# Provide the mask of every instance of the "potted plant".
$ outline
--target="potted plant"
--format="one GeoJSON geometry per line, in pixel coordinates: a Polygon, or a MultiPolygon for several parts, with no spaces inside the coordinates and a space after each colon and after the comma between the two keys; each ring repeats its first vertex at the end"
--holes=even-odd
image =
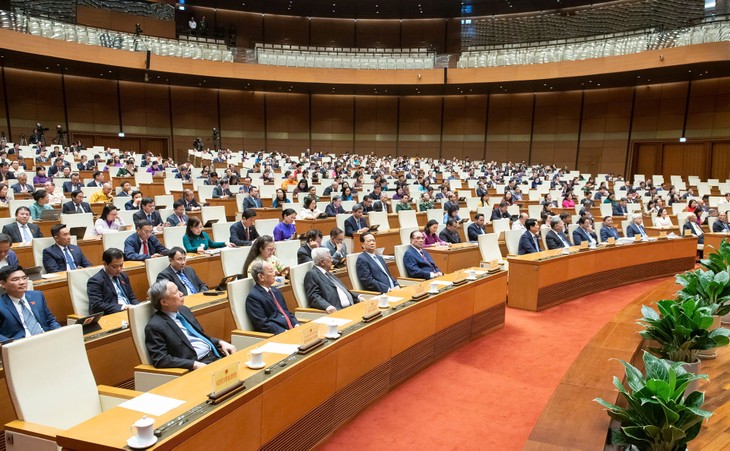
{"type": "Polygon", "coordinates": [[[626,407],[611,404],[600,398],[594,400],[606,408],[610,417],[620,423],[620,428],[611,430],[611,442],[615,445],[630,445],[642,450],[679,450],[686,449],[687,443],[695,438],[700,430],[702,421],[710,417],[713,413],[701,409],[704,399],[704,393],[695,391],[685,395],[690,384],[698,379],[706,379],[707,375],[695,375],[684,370],[680,363],[662,360],[645,351],[643,357],[646,375],[629,363],[623,361],[628,389],[624,387],[619,378],[614,376],[613,381],[619,392],[619,396],[626,401],[626,407]]]}
{"type": "Polygon", "coordinates": [[[704,271],[700,270],[690,271],[676,276],[676,282],[684,287],[677,294],[680,299],[684,299],[690,297],[694,297],[701,301],[701,304],[711,308],[712,314],[717,316],[716,321],[711,327],[719,327],[720,323],[720,317],[727,316],[730,312],[730,274],[727,270],[716,271],[712,269],[704,271]]]}
{"type": "MultiPolygon", "coordinates": [[[[726,271],[730,270],[730,243],[724,238],[718,249],[708,255],[706,251],[707,258],[700,260],[700,264],[707,269],[715,272],[726,271]]],[[[710,248],[715,249],[711,246],[706,246],[705,251],[710,248]]]]}

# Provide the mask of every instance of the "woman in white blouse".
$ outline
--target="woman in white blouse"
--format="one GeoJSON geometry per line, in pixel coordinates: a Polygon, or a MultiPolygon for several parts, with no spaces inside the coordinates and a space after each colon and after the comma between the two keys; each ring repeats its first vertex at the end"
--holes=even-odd
{"type": "Polygon", "coordinates": [[[659,209],[658,215],[655,220],[656,227],[663,228],[668,228],[675,227],[671,220],[668,214],[667,209],[663,207],[659,209]]]}
{"type": "Polygon", "coordinates": [[[123,221],[118,217],[118,208],[112,204],[107,204],[104,208],[99,219],[95,223],[94,227],[96,235],[100,236],[106,233],[111,232],[118,231],[123,224],[123,221]]]}
{"type": "Polygon", "coordinates": [[[305,197],[303,208],[297,217],[299,219],[315,219],[322,213],[316,207],[316,200],[308,197],[305,197]]]}

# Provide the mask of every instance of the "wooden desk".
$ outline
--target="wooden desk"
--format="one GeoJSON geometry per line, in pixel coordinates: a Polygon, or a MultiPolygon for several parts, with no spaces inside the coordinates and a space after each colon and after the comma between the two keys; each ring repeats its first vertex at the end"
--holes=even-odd
{"type": "Polygon", "coordinates": [[[148,184],[140,183],[138,187],[145,197],[150,197],[154,198],[154,196],[159,195],[163,195],[167,194],[165,190],[163,178],[160,178],[148,184]]]}
{"type": "Polygon", "coordinates": [[[667,228],[663,228],[651,226],[645,226],[645,230],[648,236],[653,237],[658,237],[663,231],[668,235],[673,232],[675,235],[681,235],[678,226],[675,226],[667,228]]]}
{"type": "MultiPolygon", "coordinates": [[[[725,239],[730,240],[730,234],[720,233],[705,233],[704,245],[706,250],[710,247],[715,249],[719,249],[721,242],[725,239]]],[[[707,253],[704,254],[707,255],[707,253]]]]}
{"type": "Polygon", "coordinates": [[[266,208],[260,208],[252,209],[257,213],[255,220],[262,219],[278,219],[280,222],[282,218],[282,208],[264,207],[266,208]]]}
{"type": "Polygon", "coordinates": [[[39,228],[43,237],[51,237],[51,227],[60,224],[60,220],[36,220],[32,222],[37,225],[39,228]]]}
{"type": "Polygon", "coordinates": [[[481,261],[481,254],[477,244],[469,243],[454,244],[450,247],[446,246],[427,247],[426,249],[432,257],[438,268],[444,273],[451,273],[466,268],[479,266],[481,261]]]}
{"type": "MultiPolygon", "coordinates": [[[[242,367],[239,374],[247,381],[245,391],[179,430],[163,435],[156,446],[162,449],[182,446],[190,448],[207,447],[250,449],[266,448],[279,449],[309,449],[370,403],[451,350],[475,337],[503,326],[506,274],[502,272],[446,291],[417,303],[411,303],[396,310],[388,309],[384,317],[366,325],[359,324],[365,306],[360,303],[331,315],[353,321],[340,339],[330,342],[306,356],[294,356],[283,369],[277,368],[269,375],[242,367]]],[[[141,413],[116,407],[64,432],[58,438],[58,444],[66,449],[123,448],[130,432],[118,425],[132,424],[141,413]]],[[[249,348],[154,389],[151,393],[183,400],[183,405],[155,419],[157,427],[203,402],[210,389],[210,374],[235,361],[243,362],[248,356],[249,348]]],[[[281,343],[298,343],[302,339],[300,330],[295,329],[278,335],[270,340],[281,343]]],[[[284,355],[265,353],[264,360],[270,365],[284,359],[284,355]]],[[[415,288],[408,287],[393,291],[392,296],[409,296],[415,288]]]]}
{"type": "Polygon", "coordinates": [[[234,221],[236,217],[236,214],[238,211],[235,195],[228,199],[211,198],[206,201],[212,206],[224,206],[225,210],[226,217],[228,221],[234,221]]]}
{"type": "MultiPolygon", "coordinates": [[[[376,237],[377,248],[384,248],[383,254],[388,255],[394,255],[394,246],[401,244],[400,233],[400,229],[395,229],[381,231],[380,230],[374,233],[375,239],[376,237]]],[[[355,232],[353,235],[354,248],[358,248],[360,243],[360,237],[363,233],[355,232]]]]}
{"type": "Polygon", "coordinates": [[[520,256],[508,257],[510,280],[519,281],[510,285],[508,305],[515,308],[538,311],[584,295],[611,288],[657,277],[673,275],[694,268],[697,241],[695,237],[634,243],[620,246],[604,247],[594,250],[579,252],[577,246],[570,248],[572,254],[562,255],[560,249],[546,251],[520,256]]]}
{"type": "Polygon", "coordinates": [[[319,230],[324,236],[328,236],[331,230],[336,227],[336,217],[329,217],[324,219],[302,220],[298,220],[295,222],[297,234],[304,234],[310,230],[315,229],[319,230]]]}

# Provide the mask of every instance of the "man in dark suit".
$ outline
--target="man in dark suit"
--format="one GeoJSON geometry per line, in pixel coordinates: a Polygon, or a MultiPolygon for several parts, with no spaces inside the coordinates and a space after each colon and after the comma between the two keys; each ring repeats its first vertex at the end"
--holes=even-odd
{"type": "Polygon", "coordinates": [[[252,186],[249,192],[249,196],[245,197],[243,201],[243,210],[257,208],[262,208],[263,206],[262,201],[259,197],[259,191],[257,187],[252,186]]]}
{"type": "Polygon", "coordinates": [[[30,216],[30,208],[23,206],[17,208],[15,212],[16,222],[3,226],[2,233],[7,234],[14,243],[19,243],[30,244],[34,238],[41,238],[42,234],[38,226],[29,222],[30,216]]]}
{"type": "Polygon", "coordinates": [[[249,208],[242,213],[242,219],[231,225],[230,230],[230,242],[238,246],[250,246],[259,235],[255,228],[254,224],[255,218],[257,215],[255,211],[249,208]]]}
{"type": "Polygon", "coordinates": [[[98,170],[93,173],[93,180],[87,184],[87,187],[95,187],[102,188],[104,183],[104,173],[98,170]]]}
{"type": "Polygon", "coordinates": [[[626,216],[628,215],[628,211],[627,207],[628,203],[628,199],[624,197],[622,197],[619,202],[616,202],[613,207],[613,213],[612,211],[613,216],[626,216]]]}
{"type": "Polygon", "coordinates": [[[275,271],[271,263],[261,260],[256,260],[251,265],[252,279],[257,283],[251,290],[246,300],[246,312],[255,330],[259,332],[277,334],[298,326],[299,322],[296,318],[288,309],[282,294],[278,289],[272,286],[275,280],[275,271]]]}
{"type": "Polygon", "coordinates": [[[582,241],[587,241],[589,244],[589,246],[593,246],[597,245],[598,241],[596,234],[593,229],[592,221],[588,217],[584,216],[578,220],[579,227],[574,230],[573,235],[573,245],[580,245],[582,241]]]}
{"type": "Polygon", "coordinates": [[[59,157],[54,160],[54,165],[50,167],[47,174],[49,178],[58,177],[58,174],[62,174],[64,168],[67,164],[63,158],[59,157]]]}
{"type": "Polygon", "coordinates": [[[212,198],[228,199],[233,196],[232,192],[230,191],[229,184],[229,179],[225,178],[221,180],[219,185],[215,186],[212,192],[212,198]]]}
{"type": "Polygon", "coordinates": [[[356,260],[356,272],[358,277],[362,282],[363,289],[380,293],[385,293],[399,286],[398,282],[389,272],[386,264],[382,257],[376,254],[376,243],[375,236],[371,233],[367,232],[360,235],[360,240],[363,250],[356,260]]]}
{"type": "Polygon", "coordinates": [[[637,235],[639,235],[643,238],[648,236],[643,225],[643,219],[641,214],[634,214],[632,217],[632,222],[627,226],[626,233],[627,238],[633,238],[637,235]]]}
{"type": "Polygon", "coordinates": [[[71,193],[71,201],[67,202],[63,204],[62,211],[64,214],[83,213],[91,213],[92,211],[89,203],[83,202],[84,196],[82,191],[78,190],[71,193]]]}
{"type": "Polygon", "coordinates": [[[613,226],[613,220],[611,216],[605,216],[603,219],[603,225],[600,234],[601,242],[606,242],[609,238],[613,238],[616,240],[620,239],[618,230],[613,226]]]}
{"type": "Polygon", "coordinates": [[[141,202],[141,209],[133,214],[133,219],[136,224],[143,220],[148,221],[153,227],[157,227],[163,224],[163,221],[159,212],[160,211],[155,210],[155,202],[153,198],[148,197],[144,197],[141,202]]]}
{"type": "Polygon", "coordinates": [[[81,191],[83,185],[80,180],[80,177],[78,173],[71,173],[71,180],[63,182],[63,193],[72,193],[77,191],[81,191]]]}
{"type": "Polygon", "coordinates": [[[221,358],[236,352],[235,347],[225,341],[206,335],[202,327],[188,308],[184,306],[184,296],[173,282],[163,280],[153,284],[148,292],[152,305],[156,311],[149,321],[145,328],[145,344],[153,365],[157,368],[183,368],[191,370],[200,368],[221,358]]]}
{"type": "Polygon", "coordinates": [[[133,261],[143,261],[149,258],[158,257],[166,254],[169,250],[163,246],[152,233],[152,225],[146,220],[142,220],[136,223],[136,233],[129,236],[124,243],[124,256],[126,260],[133,261]]]}
{"type": "Polygon", "coordinates": [[[444,241],[451,244],[457,244],[461,242],[460,236],[458,232],[458,226],[455,219],[449,218],[444,229],[439,233],[439,238],[444,241]]]}
{"type": "Polygon", "coordinates": [[[173,282],[177,287],[179,291],[185,295],[189,295],[207,291],[209,290],[208,286],[199,278],[193,268],[185,266],[187,257],[185,250],[179,247],[173,247],[168,254],[170,265],[158,274],[156,281],[167,280],[173,282]]]}
{"type": "Polygon", "coordinates": [[[60,328],[60,325],[48,308],[43,293],[39,291],[27,291],[28,280],[22,268],[18,266],[8,266],[0,269],[0,287],[6,292],[0,298],[0,342],[22,338],[60,328]]]}
{"type": "Polygon", "coordinates": [[[525,221],[525,226],[526,230],[521,237],[518,246],[518,255],[523,255],[542,251],[541,250],[540,237],[540,227],[535,219],[530,218],[525,221]]]}
{"type": "Polygon", "coordinates": [[[312,250],[312,257],[314,265],[312,269],[305,275],[304,284],[306,295],[310,307],[326,311],[328,314],[349,306],[360,301],[360,296],[348,290],[337,277],[332,275],[329,271],[331,271],[333,262],[331,254],[327,248],[317,248],[312,250]]]}
{"type": "Polygon", "coordinates": [[[18,258],[14,251],[11,250],[12,245],[12,241],[10,237],[6,234],[0,232],[0,268],[7,266],[19,266],[18,258]]]}
{"type": "Polygon", "coordinates": [[[101,312],[108,314],[119,312],[125,310],[130,306],[138,303],[130,283],[129,276],[123,272],[124,256],[121,250],[114,248],[109,248],[102,253],[103,268],[87,280],[87,292],[89,300],[89,313],[96,313],[101,312]]]}
{"type": "Polygon", "coordinates": [[[182,202],[183,202],[186,211],[200,211],[202,208],[199,202],[195,199],[195,195],[193,191],[189,189],[185,189],[183,192],[182,202]]]}
{"type": "Polygon", "coordinates": [[[550,220],[550,229],[546,236],[546,243],[549,250],[564,248],[569,248],[571,245],[564,232],[564,224],[563,220],[556,216],[550,220]]]}
{"type": "Polygon", "coordinates": [[[352,238],[355,232],[363,232],[368,230],[368,226],[367,221],[363,216],[363,209],[362,205],[358,204],[353,207],[352,216],[351,216],[345,220],[345,236],[352,238]]]}
{"type": "Polygon", "coordinates": [[[71,244],[71,236],[68,229],[65,224],[57,224],[51,227],[51,234],[54,239],[55,244],[43,250],[42,256],[44,269],[48,273],[52,273],[89,267],[93,266],[89,260],[84,256],[81,250],[78,246],[71,244]]]}
{"type": "Polygon", "coordinates": [[[326,206],[325,210],[325,214],[329,217],[334,217],[338,214],[345,214],[346,212],[342,206],[342,199],[340,195],[336,195],[332,197],[332,202],[326,206]]]}
{"type": "Polygon", "coordinates": [[[491,219],[493,220],[504,219],[508,219],[512,217],[508,211],[508,205],[506,202],[501,202],[498,208],[493,209],[491,219]]]}
{"type": "Polygon", "coordinates": [[[690,233],[698,238],[698,244],[704,244],[704,233],[701,227],[697,222],[697,216],[693,213],[689,213],[687,216],[686,221],[682,229],[682,234],[683,236],[687,233],[688,229],[690,233]]]}
{"type": "Polygon", "coordinates": [[[11,187],[14,193],[17,194],[26,193],[31,194],[34,192],[34,188],[32,184],[27,183],[27,176],[24,172],[16,175],[18,182],[11,187]]]}
{"type": "Polygon", "coordinates": [[[485,218],[482,213],[475,214],[475,221],[471,224],[469,226],[467,230],[468,234],[468,241],[478,242],[479,236],[487,233],[486,231],[485,218]]]}
{"type": "Polygon", "coordinates": [[[298,264],[300,264],[312,261],[312,250],[321,246],[323,235],[320,230],[314,229],[310,229],[304,236],[304,244],[298,249],[297,254],[297,260],[298,264]]]}
{"type": "Polygon", "coordinates": [[[411,246],[406,251],[403,258],[403,263],[407,277],[423,279],[429,280],[443,275],[428,252],[423,249],[425,237],[421,230],[414,230],[410,235],[411,246]]]}
{"type": "Polygon", "coordinates": [[[724,213],[719,213],[718,218],[713,224],[712,229],[714,233],[725,233],[730,232],[730,226],[728,226],[727,217],[727,213],[723,212],[724,213]]]}
{"type": "Polygon", "coordinates": [[[182,200],[178,200],[173,203],[173,214],[169,215],[166,221],[169,225],[173,227],[180,226],[184,226],[187,224],[189,217],[185,213],[185,208],[184,204],[182,200]]]}

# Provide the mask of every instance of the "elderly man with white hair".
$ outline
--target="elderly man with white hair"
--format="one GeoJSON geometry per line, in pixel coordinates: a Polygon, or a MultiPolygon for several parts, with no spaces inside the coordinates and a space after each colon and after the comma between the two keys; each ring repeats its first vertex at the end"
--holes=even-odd
{"type": "Polygon", "coordinates": [[[698,238],[698,244],[704,244],[704,233],[700,225],[697,224],[697,216],[693,213],[689,213],[686,218],[686,222],[683,226],[683,235],[687,233],[686,231],[689,230],[691,234],[698,238]]]}
{"type": "Polygon", "coordinates": [[[66,202],[65,196],[60,192],[56,191],[56,185],[51,181],[46,181],[44,184],[44,188],[49,197],[50,205],[59,205],[66,202]]]}
{"type": "Polygon", "coordinates": [[[330,272],[332,265],[332,256],[327,248],[316,248],[312,250],[312,259],[315,266],[305,275],[304,284],[307,298],[311,308],[325,310],[328,314],[342,309],[360,301],[360,296],[348,290],[340,280],[330,272]]]}
{"type": "Polygon", "coordinates": [[[631,218],[632,218],[632,223],[628,225],[626,232],[628,238],[634,238],[637,234],[643,238],[649,237],[648,236],[645,229],[643,225],[643,219],[641,214],[633,214],[631,218]]]}

